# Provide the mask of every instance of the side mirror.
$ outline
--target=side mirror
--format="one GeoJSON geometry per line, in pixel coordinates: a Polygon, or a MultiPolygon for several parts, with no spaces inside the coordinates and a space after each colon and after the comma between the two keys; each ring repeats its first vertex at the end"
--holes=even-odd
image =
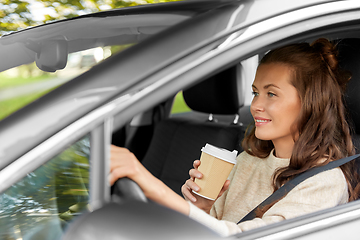
{"type": "Polygon", "coordinates": [[[39,44],[39,48],[36,52],[36,64],[38,68],[44,71],[49,72],[54,72],[61,69],[65,68],[67,62],[68,52],[68,48],[67,41],[62,39],[59,39],[55,40],[48,40],[43,42],[39,44]]]}

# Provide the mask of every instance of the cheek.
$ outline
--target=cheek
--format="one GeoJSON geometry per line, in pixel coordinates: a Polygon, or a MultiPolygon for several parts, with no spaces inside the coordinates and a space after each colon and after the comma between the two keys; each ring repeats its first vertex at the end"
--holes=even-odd
{"type": "Polygon", "coordinates": [[[284,106],[284,114],[283,116],[286,121],[288,124],[289,125],[293,125],[297,120],[300,114],[301,108],[301,103],[299,102],[295,102],[292,104],[290,104],[286,106],[284,106]]]}
{"type": "Polygon", "coordinates": [[[298,101],[293,101],[289,102],[284,102],[281,104],[269,104],[267,108],[268,112],[275,121],[279,124],[284,124],[289,125],[294,123],[298,117],[300,113],[301,109],[301,103],[298,101]]]}

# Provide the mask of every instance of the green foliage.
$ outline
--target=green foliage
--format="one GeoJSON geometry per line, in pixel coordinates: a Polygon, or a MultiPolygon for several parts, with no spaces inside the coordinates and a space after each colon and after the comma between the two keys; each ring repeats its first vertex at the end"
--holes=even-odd
{"type": "Polygon", "coordinates": [[[15,0],[2,0],[0,4],[0,16],[1,20],[0,25],[0,31],[13,31],[30,26],[34,25],[36,23],[31,15],[29,8],[29,3],[25,1],[15,0]]]}
{"type": "Polygon", "coordinates": [[[176,96],[174,100],[173,106],[171,112],[173,114],[187,112],[191,111],[191,109],[189,108],[184,100],[182,92],[179,92],[176,96]]]}
{"type": "Polygon", "coordinates": [[[31,12],[30,5],[28,1],[14,0],[2,0],[0,4],[0,17],[2,20],[0,23],[0,33],[2,34],[26,28],[26,27],[33,26],[55,20],[75,17],[84,14],[97,12],[103,10],[126,7],[134,6],[138,5],[165,2],[178,1],[180,0],[127,0],[123,1],[113,0],[41,0],[35,0],[35,2],[41,3],[47,10],[48,14],[45,14],[43,20],[36,20],[35,16],[31,12]]]}
{"type": "Polygon", "coordinates": [[[4,118],[14,112],[27,105],[52,90],[53,89],[49,89],[49,90],[44,91],[31,94],[27,95],[25,95],[9,99],[2,101],[0,101],[0,120],[4,118]]]}
{"type": "MultiPolygon", "coordinates": [[[[24,178],[0,195],[0,201],[1,205],[0,214],[0,239],[22,239],[21,236],[13,238],[14,234],[19,233],[23,236],[34,231],[37,227],[42,231],[51,231],[52,229],[46,229],[47,224],[54,222],[60,222],[64,225],[76,215],[86,210],[89,202],[89,196],[88,192],[89,186],[89,168],[90,148],[89,137],[87,136],[74,144],[57,156],[52,159],[41,167],[30,173],[24,178]]],[[[31,238],[34,239],[48,239],[45,237],[39,238],[31,238]]]]}
{"type": "Polygon", "coordinates": [[[12,87],[19,86],[40,81],[45,81],[51,79],[51,78],[53,76],[44,74],[42,75],[34,76],[28,77],[30,76],[23,76],[9,77],[5,75],[7,74],[1,73],[0,74],[0,90],[6,88],[12,87]]]}

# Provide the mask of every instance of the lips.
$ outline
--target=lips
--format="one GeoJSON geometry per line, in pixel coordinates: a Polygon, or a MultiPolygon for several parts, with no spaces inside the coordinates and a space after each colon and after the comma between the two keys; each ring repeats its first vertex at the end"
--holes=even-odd
{"type": "Polygon", "coordinates": [[[260,117],[256,117],[254,118],[255,124],[255,126],[262,126],[267,124],[271,122],[271,120],[269,119],[264,118],[260,117]]]}

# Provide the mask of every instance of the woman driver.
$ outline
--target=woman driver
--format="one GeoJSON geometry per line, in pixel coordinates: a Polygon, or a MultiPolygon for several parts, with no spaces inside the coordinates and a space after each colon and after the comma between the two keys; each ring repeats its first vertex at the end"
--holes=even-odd
{"type": "Polygon", "coordinates": [[[198,160],[194,162],[194,169],[190,170],[190,179],[183,185],[182,190],[185,200],[148,172],[127,149],[111,146],[111,185],[119,178],[128,177],[137,182],[149,199],[187,215],[225,236],[248,230],[348,202],[358,198],[359,190],[353,185],[358,181],[353,161],[340,167],[320,173],[302,182],[269,209],[252,220],[236,224],[244,216],[286,182],[308,169],[354,154],[354,150],[348,125],[345,118],[345,110],[343,99],[346,84],[350,77],[338,68],[336,47],[326,39],[319,39],[310,45],[306,43],[293,44],[270,51],[260,62],[253,85],[254,98],[251,104],[251,111],[255,124],[243,140],[243,151],[238,157],[237,162],[216,201],[207,200],[192,194],[192,190],[199,191],[199,187],[194,183],[195,179],[203,176],[197,169],[200,164],[198,160]]]}

